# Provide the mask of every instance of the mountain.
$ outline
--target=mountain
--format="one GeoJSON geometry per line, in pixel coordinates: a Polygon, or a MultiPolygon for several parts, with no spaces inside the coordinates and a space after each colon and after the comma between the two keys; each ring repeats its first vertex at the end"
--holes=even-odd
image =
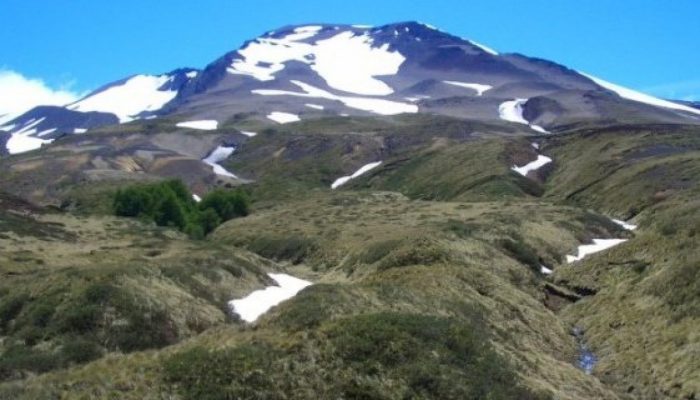
{"type": "Polygon", "coordinates": [[[700,322],[700,126],[692,104],[657,99],[547,61],[495,51],[417,22],[373,27],[322,24],[291,26],[264,34],[199,70],[119,81],[68,107],[37,107],[19,126],[0,129],[0,143],[16,153],[0,159],[0,398],[36,398],[479,399],[651,400],[700,398],[700,322]],[[91,124],[85,135],[74,131],[91,124]]]}
{"type": "Polygon", "coordinates": [[[218,121],[221,125],[232,118],[246,118],[272,124],[328,116],[375,116],[420,113],[438,114],[457,118],[487,121],[503,120],[526,125],[539,133],[581,123],[644,122],[697,123],[700,111],[692,107],[651,97],[578,72],[552,62],[516,54],[500,54],[488,48],[421,23],[407,22],[376,27],[341,25],[323,25],[290,26],[266,33],[211,63],[202,70],[182,69],[158,76],[138,75],[108,85],[65,107],[37,108],[12,121],[2,129],[14,134],[7,150],[12,153],[33,149],[59,135],[75,133],[111,124],[167,115],[182,119],[218,121]]]}
{"type": "Polygon", "coordinates": [[[53,106],[39,106],[10,121],[0,129],[12,134],[4,148],[8,153],[13,154],[33,150],[63,135],[84,133],[91,129],[103,126],[124,123],[137,119],[153,118],[164,105],[173,99],[187,82],[197,76],[198,72],[193,69],[179,69],[163,75],[137,75],[108,84],[84,97],[76,102],[63,107],[53,106]]]}

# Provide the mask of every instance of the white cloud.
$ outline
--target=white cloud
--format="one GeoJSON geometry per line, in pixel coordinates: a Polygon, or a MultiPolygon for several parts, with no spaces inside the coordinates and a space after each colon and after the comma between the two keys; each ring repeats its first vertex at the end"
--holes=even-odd
{"type": "Polygon", "coordinates": [[[21,74],[11,70],[5,69],[0,69],[0,125],[39,105],[63,105],[71,103],[77,100],[80,95],[65,89],[53,89],[40,79],[27,78],[21,74]]]}

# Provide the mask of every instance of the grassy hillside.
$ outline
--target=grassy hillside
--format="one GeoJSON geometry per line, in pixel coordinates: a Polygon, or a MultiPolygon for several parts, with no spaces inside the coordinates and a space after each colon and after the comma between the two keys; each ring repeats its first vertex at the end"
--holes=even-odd
{"type": "Polygon", "coordinates": [[[421,398],[460,399],[633,399],[694,398],[700,394],[698,355],[700,316],[698,261],[700,143],[697,128],[666,125],[589,128],[549,136],[527,137],[499,126],[486,126],[440,117],[421,117],[325,119],[266,129],[245,121],[230,121],[225,127],[260,128],[257,136],[242,143],[225,167],[255,181],[245,186],[253,200],[251,215],[225,223],[204,240],[194,241],[173,230],[104,215],[104,206],[114,188],[101,180],[64,185],[75,211],[51,212],[4,195],[0,221],[0,270],[6,278],[0,286],[0,380],[0,398],[309,398],[378,399],[421,398]],[[264,273],[283,270],[315,283],[250,326],[228,316],[225,303],[271,283],[264,273]],[[627,238],[628,242],[570,265],[564,257],[594,238],[627,238]],[[510,170],[537,158],[532,140],[555,162],[526,178],[510,170]],[[335,190],[328,188],[335,179],[379,159],[383,165],[335,190]],[[582,340],[599,359],[590,376],[577,365],[582,340]],[[607,218],[633,219],[641,228],[629,233],[607,218]],[[543,265],[555,272],[550,276],[540,273],[543,265]],[[497,132],[485,139],[482,130],[497,132]]]}

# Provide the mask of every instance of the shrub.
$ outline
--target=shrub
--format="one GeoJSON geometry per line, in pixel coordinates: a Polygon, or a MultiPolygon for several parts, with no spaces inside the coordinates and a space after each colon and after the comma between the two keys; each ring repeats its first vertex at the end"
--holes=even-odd
{"type": "Polygon", "coordinates": [[[18,316],[22,310],[28,298],[27,296],[22,294],[23,295],[16,295],[5,299],[0,305],[0,327],[3,331],[7,328],[7,324],[18,316]]]}
{"type": "Polygon", "coordinates": [[[61,352],[62,359],[67,363],[85,363],[101,357],[102,353],[100,346],[93,342],[82,338],[74,338],[63,345],[61,352]]]}
{"type": "Polygon", "coordinates": [[[241,190],[224,190],[218,189],[211,192],[204,197],[199,205],[195,203],[190,192],[181,180],[169,180],[159,183],[134,185],[117,191],[114,196],[113,203],[113,210],[116,216],[134,217],[153,222],[160,226],[169,226],[174,227],[186,233],[193,238],[201,238],[212,231],[223,222],[231,219],[248,215],[250,204],[247,194],[241,190]]]}
{"type": "Polygon", "coordinates": [[[248,249],[264,257],[279,260],[286,260],[296,264],[301,262],[317,248],[316,242],[311,239],[300,236],[285,237],[269,236],[262,237],[256,237],[252,242],[248,244],[248,249]]]}
{"type": "Polygon", "coordinates": [[[192,399],[205,399],[209,400],[226,399],[271,398],[270,396],[260,396],[261,392],[274,390],[275,385],[269,373],[273,352],[265,346],[259,345],[244,345],[236,348],[214,351],[210,351],[199,347],[176,354],[163,362],[162,369],[165,381],[176,386],[185,398],[192,399]]]}
{"type": "Polygon", "coordinates": [[[539,257],[534,249],[526,243],[519,236],[514,239],[504,239],[500,240],[499,244],[508,254],[518,261],[529,266],[536,271],[540,271],[540,266],[539,257]]]}
{"type": "MultiPolygon", "coordinates": [[[[402,398],[471,399],[531,399],[537,396],[521,387],[511,364],[496,353],[489,342],[488,333],[480,319],[465,320],[416,314],[384,312],[357,316],[340,321],[329,330],[329,336],[339,359],[349,364],[357,377],[383,375],[406,382],[409,391],[402,398]]],[[[346,384],[342,387],[354,396],[358,393],[371,394],[369,398],[379,398],[376,388],[346,384]]]]}
{"type": "Polygon", "coordinates": [[[209,193],[204,197],[199,205],[201,210],[213,209],[222,221],[226,221],[234,218],[248,215],[249,211],[249,201],[248,197],[244,191],[240,190],[229,191],[218,189],[209,193]]]}

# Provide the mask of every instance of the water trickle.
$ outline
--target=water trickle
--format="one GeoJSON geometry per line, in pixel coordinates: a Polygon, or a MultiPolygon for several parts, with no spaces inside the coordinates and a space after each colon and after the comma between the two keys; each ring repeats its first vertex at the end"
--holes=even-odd
{"type": "Polygon", "coordinates": [[[574,327],[572,332],[576,339],[578,347],[577,366],[583,370],[587,374],[591,374],[594,368],[598,361],[597,356],[591,351],[589,347],[586,343],[584,337],[584,332],[582,328],[578,327],[574,327]]]}

